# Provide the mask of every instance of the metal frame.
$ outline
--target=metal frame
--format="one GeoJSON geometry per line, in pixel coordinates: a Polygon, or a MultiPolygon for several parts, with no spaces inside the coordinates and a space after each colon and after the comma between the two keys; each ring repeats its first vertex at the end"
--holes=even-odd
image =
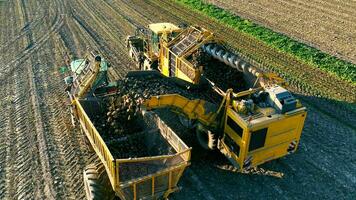
{"type": "MultiPolygon", "coordinates": [[[[155,197],[155,179],[160,176],[168,176],[168,187],[163,196],[165,199],[171,193],[177,190],[177,186],[176,185],[185,168],[190,165],[191,149],[162,121],[157,122],[159,126],[164,126],[166,132],[162,134],[177,152],[175,155],[169,155],[148,157],[128,159],[114,159],[108,148],[83,108],[76,97],[71,104],[74,108],[74,113],[81,125],[85,134],[89,140],[91,145],[105,167],[106,171],[108,174],[111,185],[116,194],[122,199],[128,199],[128,198],[123,191],[123,188],[132,187],[134,196],[133,199],[137,199],[139,192],[137,190],[137,186],[147,181],[152,181],[151,197],[155,197]],[[177,165],[164,169],[152,174],[122,183],[119,176],[120,173],[119,166],[124,163],[162,160],[171,158],[179,156],[185,161],[177,165]],[[172,142],[173,137],[179,144],[172,142]],[[172,177],[174,172],[178,172],[176,176],[172,177]],[[173,177],[176,181],[172,182],[173,177]]],[[[161,120],[158,117],[157,120],[161,120]]]]}

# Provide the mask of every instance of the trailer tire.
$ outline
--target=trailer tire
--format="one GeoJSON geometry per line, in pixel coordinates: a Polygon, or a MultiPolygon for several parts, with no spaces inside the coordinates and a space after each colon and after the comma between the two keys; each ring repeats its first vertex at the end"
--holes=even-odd
{"type": "Polygon", "coordinates": [[[83,173],[84,184],[85,188],[86,198],[89,200],[111,200],[115,198],[115,194],[110,183],[109,178],[106,172],[104,165],[101,163],[97,164],[91,164],[87,166],[83,173]]]}
{"type": "Polygon", "coordinates": [[[202,125],[200,124],[198,124],[196,128],[196,135],[198,142],[200,145],[202,147],[207,150],[215,150],[217,146],[217,135],[213,133],[213,132],[202,125]]]}

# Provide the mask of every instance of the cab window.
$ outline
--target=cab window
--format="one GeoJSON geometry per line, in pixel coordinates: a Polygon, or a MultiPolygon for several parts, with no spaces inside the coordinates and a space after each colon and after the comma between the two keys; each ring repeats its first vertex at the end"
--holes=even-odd
{"type": "Polygon", "coordinates": [[[153,49],[152,49],[155,54],[158,54],[159,48],[159,35],[153,32],[152,33],[151,40],[153,49]]]}
{"type": "Polygon", "coordinates": [[[229,116],[228,115],[227,121],[227,125],[236,133],[240,136],[241,139],[243,134],[243,129],[229,116]]]}

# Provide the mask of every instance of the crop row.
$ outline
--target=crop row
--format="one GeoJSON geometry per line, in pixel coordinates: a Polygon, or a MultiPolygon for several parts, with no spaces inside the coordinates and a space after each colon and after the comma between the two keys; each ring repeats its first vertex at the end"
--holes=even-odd
{"type": "Polygon", "coordinates": [[[237,31],[245,33],[263,42],[274,49],[274,50],[288,54],[305,63],[309,66],[318,68],[329,73],[333,74],[342,79],[355,84],[356,82],[356,65],[349,62],[345,61],[323,52],[317,49],[297,41],[287,36],[256,24],[248,20],[242,18],[230,12],[211,4],[205,3],[200,0],[177,0],[175,1],[191,9],[195,10],[232,28],[237,31]]]}

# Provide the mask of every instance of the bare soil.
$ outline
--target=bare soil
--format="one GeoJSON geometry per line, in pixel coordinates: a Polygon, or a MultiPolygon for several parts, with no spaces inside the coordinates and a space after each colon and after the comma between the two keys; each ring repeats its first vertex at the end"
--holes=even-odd
{"type": "Polygon", "coordinates": [[[257,23],[270,28],[274,30],[288,35],[298,40],[349,61],[356,63],[356,11],[356,2],[347,0],[291,0],[287,1],[281,0],[274,1],[264,0],[205,0],[205,2],[211,3],[223,8],[231,11],[244,18],[249,19],[257,23]]]}
{"type": "MultiPolygon", "coordinates": [[[[64,90],[63,78],[67,75],[59,72],[59,66],[68,65],[68,60],[84,56],[88,48],[99,52],[112,63],[113,69],[109,72],[113,79],[122,78],[128,70],[134,69],[135,64],[129,59],[124,40],[126,35],[134,33],[135,26],[156,22],[169,21],[175,23],[187,22],[205,26],[224,38],[234,47],[247,54],[257,52],[254,44],[240,38],[231,30],[205,17],[192,12],[170,1],[151,0],[147,1],[136,0],[132,1],[56,0],[43,1],[27,0],[9,0],[0,3],[0,176],[0,199],[85,199],[81,170],[97,159],[96,155],[90,152],[80,131],[72,128],[64,90]]],[[[291,88],[308,108],[308,115],[298,153],[261,166],[265,169],[279,171],[285,174],[282,179],[259,175],[246,175],[220,170],[215,166],[228,163],[221,154],[204,152],[197,144],[193,134],[182,134],[184,140],[193,147],[192,164],[184,174],[180,183],[182,191],[172,195],[171,199],[284,199],[337,199],[355,199],[356,177],[356,113],[356,109],[354,104],[317,97],[301,91],[299,87],[291,84],[291,88]]],[[[310,80],[317,76],[324,79],[314,79],[320,87],[329,89],[330,93],[337,93],[346,100],[355,98],[353,87],[319,71],[311,70],[302,75],[310,80]]],[[[278,57],[271,57],[274,63],[283,67],[283,63],[292,62],[299,66],[298,61],[283,60],[278,57]]],[[[353,2],[344,1],[339,5],[347,5],[344,13],[354,7],[353,2]]],[[[271,56],[267,50],[259,52],[265,56],[271,56]]],[[[280,67],[292,73],[294,69],[280,67]]],[[[176,118],[168,121],[174,122],[176,118]]]]}

